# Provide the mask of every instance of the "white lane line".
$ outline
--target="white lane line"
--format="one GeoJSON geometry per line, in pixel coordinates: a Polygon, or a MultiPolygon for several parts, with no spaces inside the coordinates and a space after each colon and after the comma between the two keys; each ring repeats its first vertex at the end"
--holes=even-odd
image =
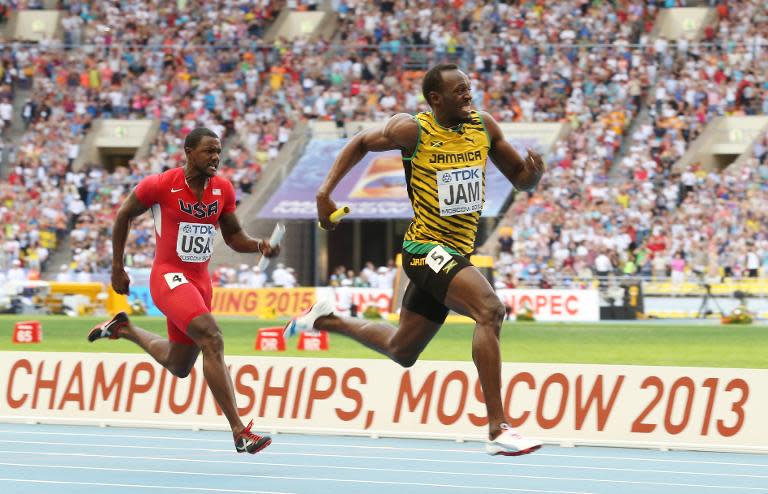
{"type": "Polygon", "coordinates": [[[45,484],[59,484],[110,487],[142,488],[147,489],[183,490],[192,491],[221,492],[255,494],[298,494],[298,493],[279,491],[243,490],[218,488],[186,487],[165,486],[153,485],[129,484],[105,483],[70,481],[38,480],[11,478],[0,478],[0,482],[40,483],[45,484]]]}
{"type": "MultiPolygon", "coordinates": [[[[180,448],[157,446],[122,445],[111,444],[75,443],[67,443],[43,441],[4,440],[0,440],[0,443],[12,443],[31,444],[53,446],[53,445],[62,446],[80,446],[93,447],[116,448],[139,449],[165,450],[174,451],[188,451],[189,448],[180,448]]],[[[234,443],[232,443],[232,450],[196,448],[196,451],[215,452],[235,452],[234,443]]]]}
{"type": "MultiPolygon", "coordinates": [[[[574,478],[497,473],[486,472],[482,473],[457,471],[441,471],[417,469],[409,469],[343,466],[265,462],[256,460],[254,464],[262,466],[288,467],[295,468],[313,468],[339,470],[349,470],[387,472],[471,476],[495,477],[530,478],[535,479],[539,478],[563,480],[578,480],[602,482],[625,482],[619,480],[615,481],[610,479],[574,478]]],[[[768,477],[760,475],[722,473],[694,472],[662,470],[625,469],[604,467],[564,467],[571,469],[612,472],[622,472],[686,475],[759,479],[768,478],[768,477]]],[[[168,457],[123,456],[111,455],[95,455],[79,453],[54,453],[22,452],[29,455],[71,456],[155,461],[160,460],[193,463],[224,464],[233,465],[232,461],[216,460],[208,460],[168,457]]],[[[533,467],[547,467],[555,469],[562,468],[556,465],[538,464],[530,464],[522,465],[508,464],[505,468],[511,466],[520,468],[533,467]]],[[[488,463],[481,463],[484,465],[493,466],[498,464],[488,463]]],[[[49,466],[46,464],[38,464],[42,467],[49,466]]],[[[7,463],[0,463],[0,465],[11,465],[7,463]]],[[[480,462],[470,462],[476,465],[480,462]]],[[[637,481],[637,483],[650,483],[637,481]]]]}
{"type": "MultiPolygon", "coordinates": [[[[320,453],[300,453],[296,452],[286,453],[275,452],[270,449],[260,456],[260,458],[276,456],[334,458],[368,460],[380,461],[384,460],[446,464],[462,464],[481,465],[491,467],[504,464],[505,468],[512,467],[524,468],[529,467],[539,467],[555,469],[572,469],[595,470],[646,473],[672,473],[670,474],[728,477],[761,478],[768,478],[768,476],[730,473],[695,472],[671,470],[623,468],[609,467],[577,466],[553,464],[506,462],[463,460],[446,460],[430,458],[397,457],[350,455],[344,455],[320,453]]],[[[67,453],[29,452],[13,450],[0,450],[0,453],[60,456],[74,456],[125,459],[183,461],[205,463],[224,463],[231,464],[232,460],[227,461],[223,460],[197,459],[159,456],[132,456],[99,454],[67,453]]],[[[177,448],[163,447],[151,448],[140,446],[111,446],[114,447],[182,451],[186,454],[194,453],[185,448],[177,448]]],[[[202,450],[198,448],[198,450],[231,455],[235,453],[228,450],[202,450]]],[[[297,465],[301,467],[305,466],[312,467],[313,465],[303,465],[297,465]]],[[[41,443],[39,444],[54,444],[54,443],[41,443]]]]}
{"type": "MultiPolygon", "coordinates": [[[[535,457],[569,458],[590,459],[609,461],[626,461],[695,464],[757,467],[768,468],[768,463],[754,463],[726,462],[707,460],[691,460],[660,458],[570,454],[548,453],[540,450],[535,453],[535,457]]],[[[477,449],[433,448],[399,447],[393,446],[382,446],[350,445],[342,443],[321,443],[289,442],[275,441],[270,447],[270,453],[277,447],[293,446],[327,448],[337,447],[339,448],[422,452],[438,452],[465,453],[486,456],[485,452],[477,449]]],[[[230,440],[225,440],[198,438],[184,438],[172,436],[148,436],[136,435],[63,433],[53,432],[5,431],[0,429],[0,433],[7,432],[18,434],[28,434],[37,435],[41,434],[56,435],[90,436],[102,438],[109,438],[116,437],[138,439],[176,440],[230,444],[230,440]]],[[[89,446],[84,444],[61,442],[46,442],[36,444],[66,445],[76,445],[89,446]]],[[[229,450],[195,448],[199,450],[210,452],[229,452],[229,450]]],[[[0,442],[21,442],[30,443],[27,441],[0,440],[0,442]]],[[[110,447],[121,447],[116,445],[106,445],[110,447]]],[[[154,447],[145,447],[151,449],[163,449],[154,447]]]]}
{"type": "MultiPolygon", "coordinates": [[[[754,479],[766,479],[768,475],[754,475],[739,473],[691,472],[680,470],[668,470],[633,468],[598,467],[555,465],[544,463],[496,463],[476,461],[465,461],[451,460],[450,463],[463,463],[475,465],[486,465],[491,466],[502,465],[506,468],[518,468],[522,469],[532,467],[550,468],[557,470],[589,470],[609,472],[658,473],[678,475],[690,475],[706,477],[730,477],[754,479]]],[[[473,472],[442,471],[432,470],[417,470],[405,468],[383,468],[342,466],[336,465],[316,465],[304,463],[276,463],[259,461],[257,465],[265,465],[278,467],[321,468],[349,470],[366,470],[388,472],[423,473],[429,473],[451,475],[475,475],[485,477],[517,477],[517,474],[507,474],[492,472],[479,473],[473,472]]],[[[196,458],[181,458],[174,456],[133,456],[111,455],[98,455],[82,453],[44,453],[33,451],[0,450],[0,454],[6,453],[38,456],[42,455],[53,456],[76,456],[90,458],[107,458],[154,461],[158,460],[177,461],[193,463],[223,463],[231,466],[232,461],[224,460],[203,460],[196,458]]],[[[379,457],[366,456],[367,459],[392,459],[379,457]]],[[[404,460],[412,460],[412,458],[400,458],[404,460]]],[[[282,454],[287,457],[295,455],[282,454]]],[[[358,455],[352,458],[360,458],[358,455]]]]}
{"type": "MultiPolygon", "coordinates": [[[[524,489],[505,487],[475,486],[413,482],[383,481],[370,480],[314,477],[280,476],[266,475],[218,473],[211,473],[180,471],[150,470],[117,468],[58,465],[23,464],[13,463],[0,463],[0,465],[5,465],[19,467],[32,467],[36,469],[45,469],[56,468],[80,470],[91,470],[123,472],[174,474],[206,476],[235,477],[281,480],[338,482],[358,484],[369,484],[388,485],[440,487],[458,489],[503,491],[508,492],[532,492],[546,494],[595,494],[587,491],[572,491],[537,489],[524,489]]],[[[226,491],[230,492],[244,492],[262,493],[266,491],[226,491]]],[[[202,490],[216,491],[216,489],[195,488],[202,490]]],[[[120,485],[118,484],[101,484],[95,483],[91,485],[120,485]]],[[[0,481],[5,480],[0,477],[0,481]]]]}
{"type": "MultiPolygon", "coordinates": [[[[8,431],[0,430],[0,433],[38,435],[69,436],[97,437],[102,439],[107,438],[147,439],[159,440],[186,441],[218,443],[228,443],[232,441],[224,439],[217,439],[201,437],[197,438],[173,436],[155,436],[123,434],[105,433],[101,434],[93,433],[40,432],[26,431],[8,431]]],[[[418,448],[391,446],[385,446],[357,445],[341,443],[320,443],[286,442],[281,441],[279,445],[314,446],[325,448],[332,447],[365,449],[384,450],[396,450],[423,451],[432,452],[436,451],[445,452],[452,452],[476,454],[487,454],[477,448],[470,449],[446,448],[439,447],[429,448],[418,448]]],[[[434,441],[444,444],[449,444],[452,442],[436,440],[434,441]]]]}
{"type": "MultiPolygon", "coordinates": [[[[693,460],[671,459],[634,457],[612,456],[589,455],[540,453],[536,452],[536,456],[543,456],[557,458],[576,458],[585,459],[608,460],[631,461],[661,462],[676,463],[689,463],[696,464],[719,465],[735,466],[758,467],[768,468],[768,463],[751,463],[725,462],[706,460],[693,460]]],[[[720,453],[711,453],[714,454],[722,454],[720,453]]],[[[668,454],[667,452],[662,454],[668,454]]]]}
{"type": "MultiPolygon", "coordinates": [[[[704,460],[684,460],[668,458],[647,458],[628,456],[609,456],[549,453],[538,451],[533,455],[537,458],[541,457],[554,458],[574,458],[607,461],[638,461],[664,463],[677,463],[699,465],[715,465],[768,468],[768,463],[746,463],[704,460]]],[[[273,452],[276,447],[286,446],[332,447],[400,451],[420,451],[433,453],[446,451],[487,455],[483,452],[457,449],[415,448],[404,448],[392,446],[369,446],[334,444],[297,443],[286,443],[274,442],[268,451],[272,454],[288,454],[273,452]]],[[[176,451],[189,451],[189,448],[172,448],[160,446],[144,446],[113,444],[76,443],[44,441],[24,441],[9,439],[0,439],[0,443],[40,444],[47,445],[70,446],[83,446],[117,448],[144,449],[152,449],[176,451]]],[[[433,461],[450,462],[450,460],[438,460],[423,458],[407,458],[336,455],[321,455],[317,456],[328,456],[346,458],[378,459],[383,458],[396,460],[433,461]]],[[[215,453],[230,453],[230,449],[195,448],[196,451],[215,453]]],[[[290,453],[294,455],[306,455],[309,453],[290,453]]],[[[229,443],[229,441],[215,440],[216,442],[229,443]]],[[[465,461],[454,460],[458,463],[465,463],[465,461]]],[[[135,436],[142,439],[147,436],[135,436]]],[[[476,462],[485,464],[489,462],[476,462]]],[[[174,439],[172,436],[166,439],[174,439]]]]}

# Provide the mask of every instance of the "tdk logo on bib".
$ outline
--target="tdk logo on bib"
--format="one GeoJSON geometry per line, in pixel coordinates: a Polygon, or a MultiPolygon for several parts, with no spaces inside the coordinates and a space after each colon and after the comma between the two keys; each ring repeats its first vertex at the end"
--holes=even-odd
{"type": "Polygon", "coordinates": [[[480,171],[480,167],[472,167],[472,168],[453,170],[446,171],[442,172],[444,174],[443,178],[446,184],[452,181],[464,181],[474,179],[481,179],[480,171]]]}
{"type": "Polygon", "coordinates": [[[215,231],[214,225],[210,224],[203,224],[180,222],[177,240],[177,254],[182,261],[199,263],[208,261],[211,256],[211,249],[215,231]]]}
{"type": "Polygon", "coordinates": [[[481,166],[476,166],[452,170],[436,171],[436,178],[438,189],[438,197],[441,216],[449,216],[470,213],[483,210],[483,175],[481,166]]]}

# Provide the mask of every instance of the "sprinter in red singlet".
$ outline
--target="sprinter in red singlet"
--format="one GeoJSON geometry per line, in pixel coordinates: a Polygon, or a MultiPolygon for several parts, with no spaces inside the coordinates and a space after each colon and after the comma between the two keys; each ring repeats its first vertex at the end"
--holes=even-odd
{"type": "Polygon", "coordinates": [[[124,267],[124,250],[131,220],[150,209],[154,218],[157,246],[150,279],[150,288],[153,301],[167,318],[168,340],[132,324],[124,312],[91,329],[88,340],[124,338],[137,344],[174,375],[183,378],[189,374],[198,356],[202,350],[204,376],[215,399],[229,422],[238,452],[257,453],[269,445],[272,439],[251,432],[252,422],[244,426],[238,414],[231,377],[224,361],[222,333],[211,314],[212,286],[208,266],[217,223],[221,228],[223,237],[229,247],[238,252],[260,253],[269,258],[279,254],[279,246],[272,246],[265,240],[253,238],[244,232],[235,214],[235,193],[232,184],[226,179],[216,175],[220,162],[221,144],[217,134],[206,128],[196,128],[187,135],[184,143],[187,165],[144,178],[131,193],[119,210],[113,229],[113,255],[111,281],[115,292],[128,295],[130,281],[124,267]]]}

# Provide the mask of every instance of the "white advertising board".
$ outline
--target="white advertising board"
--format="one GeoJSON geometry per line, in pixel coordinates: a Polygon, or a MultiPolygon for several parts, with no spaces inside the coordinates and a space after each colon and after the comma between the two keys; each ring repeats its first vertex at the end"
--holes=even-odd
{"type": "Polygon", "coordinates": [[[576,321],[587,322],[600,320],[599,305],[599,295],[597,290],[581,290],[547,289],[536,290],[526,289],[500,289],[495,291],[505,305],[512,308],[512,312],[515,314],[526,306],[532,310],[537,321],[576,321]]]}
{"type": "MultiPolygon", "coordinates": [[[[530,436],[560,443],[671,447],[768,452],[768,370],[689,368],[669,367],[504,363],[501,395],[511,424],[530,436]]],[[[387,360],[250,357],[228,357],[240,413],[245,419],[254,418],[257,430],[479,439],[486,437],[487,418],[473,363],[422,361],[406,370],[387,360]]],[[[182,427],[226,428],[226,420],[221,416],[203,379],[201,360],[187,379],[177,379],[143,355],[3,352],[0,361],[0,420],[182,427]]]]}

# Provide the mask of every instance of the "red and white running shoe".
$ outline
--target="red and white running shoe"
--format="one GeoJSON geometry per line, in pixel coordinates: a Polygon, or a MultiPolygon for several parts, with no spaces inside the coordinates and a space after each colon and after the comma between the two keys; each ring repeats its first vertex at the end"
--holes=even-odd
{"type": "Polygon", "coordinates": [[[264,449],[271,444],[272,440],[269,436],[261,436],[252,432],[251,429],[253,425],[253,420],[251,420],[244,430],[238,435],[235,443],[235,447],[238,453],[246,453],[255,454],[264,449]]]}
{"type": "Polygon", "coordinates": [[[507,423],[501,424],[502,432],[499,436],[492,440],[487,441],[485,446],[486,452],[491,455],[517,456],[527,454],[537,450],[544,444],[541,441],[534,439],[524,437],[514,430],[507,423]]]}
{"type": "Polygon", "coordinates": [[[321,317],[333,315],[334,311],[334,307],[329,300],[321,300],[312,305],[309,309],[302,314],[290,320],[286,325],[284,329],[284,338],[287,339],[295,335],[299,332],[307,332],[315,330],[314,325],[315,321],[321,317]]]}
{"type": "Polygon", "coordinates": [[[98,325],[91,329],[88,335],[88,341],[92,342],[102,338],[116,339],[120,338],[120,330],[129,324],[129,320],[127,314],[124,312],[120,312],[113,317],[113,318],[98,325]]]}

